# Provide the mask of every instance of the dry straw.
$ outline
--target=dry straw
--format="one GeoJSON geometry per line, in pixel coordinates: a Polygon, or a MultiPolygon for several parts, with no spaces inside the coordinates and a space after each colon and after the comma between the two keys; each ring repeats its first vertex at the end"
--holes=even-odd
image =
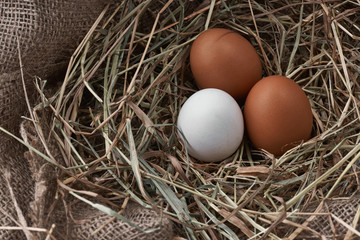
{"type": "MultiPolygon", "coordinates": [[[[51,135],[62,149],[65,163],[62,167],[67,174],[61,182],[71,190],[72,183],[80,179],[91,187],[93,194],[87,192],[75,194],[79,199],[99,192],[106,199],[129,198],[143,205],[156,209],[175,222],[177,237],[187,239],[294,239],[305,233],[320,237],[320,230],[312,230],[305,224],[320,214],[330,217],[329,213],[319,213],[324,199],[341,197],[351,200],[358,192],[359,179],[360,135],[359,86],[360,62],[360,1],[289,1],[285,0],[263,1],[134,1],[128,0],[108,9],[104,17],[97,22],[75,52],[70,62],[63,82],[54,95],[43,94],[45,81],[37,80],[41,103],[34,108],[34,118],[38,118],[42,108],[50,109],[52,113],[51,135]],[[262,59],[264,75],[278,74],[290,77],[302,87],[311,103],[314,120],[312,138],[277,158],[265,152],[254,149],[246,138],[232,159],[218,163],[201,163],[188,156],[177,135],[176,121],[179,110],[186,99],[197,90],[191,75],[188,57],[191,44],[201,31],[214,27],[224,27],[240,33],[254,45],[262,59]]],[[[332,217],[330,235],[345,234],[347,239],[358,236],[357,220],[360,215],[356,204],[356,218],[348,223],[336,215],[332,217]],[[339,224],[347,229],[345,233],[336,232],[339,224]]]]}

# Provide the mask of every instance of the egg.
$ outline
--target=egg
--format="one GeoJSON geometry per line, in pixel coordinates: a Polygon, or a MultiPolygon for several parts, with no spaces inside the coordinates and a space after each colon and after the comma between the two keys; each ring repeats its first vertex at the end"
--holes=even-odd
{"type": "Polygon", "coordinates": [[[242,142],[244,131],[244,122],[242,112],[238,104],[232,96],[225,92],[218,89],[209,88],[198,91],[188,98],[181,108],[177,121],[178,133],[190,155],[200,161],[214,162],[223,160],[232,155],[238,148],[242,142]]]}
{"type": "Polygon", "coordinates": [[[247,135],[255,147],[265,150],[277,156],[282,154],[293,147],[310,138],[312,127],[313,118],[310,104],[302,88],[292,80],[283,76],[270,76],[264,78],[255,84],[247,96],[244,107],[244,116],[247,135]]]}
{"type": "Polygon", "coordinates": [[[238,101],[244,100],[249,91],[254,84],[262,78],[262,66],[259,56],[251,43],[239,34],[230,30],[221,28],[214,28],[202,32],[195,40],[192,45],[190,52],[190,67],[196,83],[200,89],[209,88],[216,88],[226,91],[238,101]]]}

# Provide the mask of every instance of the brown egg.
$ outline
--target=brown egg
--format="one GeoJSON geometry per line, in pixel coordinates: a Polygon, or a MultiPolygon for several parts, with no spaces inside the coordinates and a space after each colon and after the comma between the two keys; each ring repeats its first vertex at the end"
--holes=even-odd
{"type": "Polygon", "coordinates": [[[312,114],[309,102],[304,92],[299,85],[292,80],[283,76],[270,76],[264,78],[255,84],[249,93],[246,99],[244,109],[244,115],[247,133],[249,138],[255,147],[266,150],[275,155],[280,155],[300,143],[309,139],[312,129],[312,114]]]}
{"type": "Polygon", "coordinates": [[[207,30],[199,35],[194,42],[191,48],[190,57],[190,65],[196,83],[199,88],[217,88],[226,91],[237,100],[244,100],[253,85],[262,78],[262,67],[260,59],[254,47],[241,35],[230,30],[219,28],[215,28],[207,30]]]}

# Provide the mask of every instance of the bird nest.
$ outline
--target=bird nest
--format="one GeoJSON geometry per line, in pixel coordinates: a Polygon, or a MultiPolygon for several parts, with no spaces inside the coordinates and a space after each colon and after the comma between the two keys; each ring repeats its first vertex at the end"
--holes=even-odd
{"type": "MultiPolygon", "coordinates": [[[[134,1],[128,0],[106,8],[73,54],[61,84],[52,85],[41,79],[36,81],[39,92],[39,104],[34,107],[34,117],[41,121],[44,111],[48,111],[48,129],[62,151],[64,162],[60,167],[66,172],[60,180],[73,195],[81,199],[93,193],[111,201],[115,199],[130,199],[156,209],[173,221],[178,239],[283,239],[294,239],[307,232],[319,237],[320,233],[303,223],[317,215],[313,203],[325,204],[324,199],[337,198],[352,199],[358,189],[359,177],[360,138],[359,109],[360,86],[358,81],[360,70],[360,4],[355,1],[281,1],[134,1]],[[189,49],[194,40],[204,29],[222,27],[239,33],[251,42],[260,56],[263,67],[263,76],[282,75],[289,77],[302,87],[311,105],[313,117],[312,138],[277,157],[260,149],[254,148],[246,137],[232,158],[216,163],[200,162],[188,156],[177,132],[177,118],[182,104],[197,90],[189,66],[189,49]],[[75,183],[79,182],[88,187],[88,191],[77,192],[75,183]]],[[[348,224],[341,220],[332,222],[346,227],[347,237],[356,236],[358,213],[353,211],[354,220],[348,224]]]]}

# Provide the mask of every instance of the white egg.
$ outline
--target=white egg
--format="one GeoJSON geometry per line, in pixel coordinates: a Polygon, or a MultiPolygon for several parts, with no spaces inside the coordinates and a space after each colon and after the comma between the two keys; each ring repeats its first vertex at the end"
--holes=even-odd
{"type": "Polygon", "coordinates": [[[211,88],[207,88],[194,93],[183,105],[180,111],[177,122],[178,132],[189,154],[193,157],[199,160],[209,162],[221,161],[232,155],[239,147],[243,138],[244,130],[244,122],[242,113],[238,104],[232,96],[222,90],[211,88]]]}

